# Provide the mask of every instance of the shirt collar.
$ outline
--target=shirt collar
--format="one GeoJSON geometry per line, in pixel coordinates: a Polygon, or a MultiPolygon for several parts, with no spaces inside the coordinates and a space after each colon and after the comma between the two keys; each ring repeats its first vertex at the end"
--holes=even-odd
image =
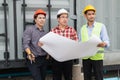
{"type": "MultiPolygon", "coordinates": [[[[59,25],[55,28],[61,30],[59,27],[59,25]]],[[[68,25],[64,28],[67,29],[69,28],[68,25]]]]}
{"type": "MultiPolygon", "coordinates": [[[[95,26],[96,22],[97,21],[95,21],[92,26],[93,28],[95,26]]],[[[87,23],[87,27],[88,29],[88,25],[87,23]]]]}
{"type": "MultiPolygon", "coordinates": [[[[35,25],[35,29],[38,30],[40,29],[36,26],[38,25],[35,25]]],[[[44,31],[43,28],[39,31],[44,31]]]]}

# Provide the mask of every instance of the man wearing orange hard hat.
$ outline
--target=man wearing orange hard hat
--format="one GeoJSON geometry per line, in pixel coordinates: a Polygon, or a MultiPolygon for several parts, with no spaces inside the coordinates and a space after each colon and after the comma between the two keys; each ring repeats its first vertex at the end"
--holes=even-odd
{"type": "Polygon", "coordinates": [[[32,75],[34,79],[35,80],[45,80],[46,66],[46,60],[47,54],[41,47],[43,44],[40,42],[39,41],[40,38],[46,34],[46,33],[43,28],[46,20],[46,12],[44,10],[40,9],[36,10],[33,17],[34,17],[34,19],[35,25],[29,26],[27,27],[23,34],[23,48],[27,55],[26,58],[26,62],[29,69],[32,74],[32,75]]]}
{"type": "Polygon", "coordinates": [[[81,41],[83,42],[87,41],[94,35],[95,35],[99,38],[100,38],[102,42],[101,42],[95,47],[99,47],[99,48],[95,55],[91,56],[84,57],[82,60],[83,65],[84,79],[85,80],[92,80],[92,75],[93,77],[92,73],[94,73],[94,77],[95,79],[93,80],[103,80],[103,66],[104,52],[104,48],[106,48],[110,46],[109,39],[105,25],[99,22],[96,22],[95,19],[96,14],[96,10],[92,5],[88,5],[84,8],[83,12],[85,19],[86,17],[87,22],[86,24],[82,26],[80,32],[80,36],[79,36],[81,41]]]}

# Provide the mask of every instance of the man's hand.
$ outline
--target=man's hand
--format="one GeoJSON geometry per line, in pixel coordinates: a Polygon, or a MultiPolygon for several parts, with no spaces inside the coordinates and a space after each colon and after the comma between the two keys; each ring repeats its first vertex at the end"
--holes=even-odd
{"type": "Polygon", "coordinates": [[[107,43],[103,42],[100,43],[96,46],[99,47],[103,47],[107,46],[107,43]]]}
{"type": "Polygon", "coordinates": [[[27,57],[29,60],[35,62],[35,57],[33,53],[29,54],[28,53],[27,57]]]}
{"type": "Polygon", "coordinates": [[[50,57],[49,54],[47,54],[46,58],[48,61],[50,57]]]}
{"type": "Polygon", "coordinates": [[[43,44],[42,42],[38,42],[38,46],[40,47],[44,45],[43,44]]]}

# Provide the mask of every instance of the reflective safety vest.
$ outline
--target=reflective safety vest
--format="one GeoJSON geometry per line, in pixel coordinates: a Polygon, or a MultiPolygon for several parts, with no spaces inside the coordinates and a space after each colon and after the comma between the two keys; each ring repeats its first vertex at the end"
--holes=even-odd
{"type": "MultiPolygon", "coordinates": [[[[83,59],[87,59],[96,60],[103,60],[104,58],[104,48],[99,48],[98,52],[93,56],[84,57],[83,59]]],[[[99,37],[100,39],[100,34],[102,27],[102,23],[100,23],[96,22],[92,31],[91,36],[92,38],[92,35],[95,35],[99,37]]],[[[83,25],[81,29],[81,41],[84,42],[89,40],[88,32],[87,29],[87,25],[83,25]]],[[[83,54],[84,54],[84,53],[83,52],[83,54]]]]}

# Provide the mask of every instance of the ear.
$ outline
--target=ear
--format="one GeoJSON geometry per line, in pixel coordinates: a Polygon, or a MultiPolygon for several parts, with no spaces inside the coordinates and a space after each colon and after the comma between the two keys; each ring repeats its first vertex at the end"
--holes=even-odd
{"type": "Polygon", "coordinates": [[[58,22],[60,18],[57,18],[58,22]]]}
{"type": "Polygon", "coordinates": [[[35,24],[36,23],[36,19],[34,19],[35,24]]]}
{"type": "Polygon", "coordinates": [[[96,16],[96,11],[95,13],[95,18],[96,16]]]}
{"type": "Polygon", "coordinates": [[[85,19],[86,18],[86,14],[84,14],[85,19]]]}

